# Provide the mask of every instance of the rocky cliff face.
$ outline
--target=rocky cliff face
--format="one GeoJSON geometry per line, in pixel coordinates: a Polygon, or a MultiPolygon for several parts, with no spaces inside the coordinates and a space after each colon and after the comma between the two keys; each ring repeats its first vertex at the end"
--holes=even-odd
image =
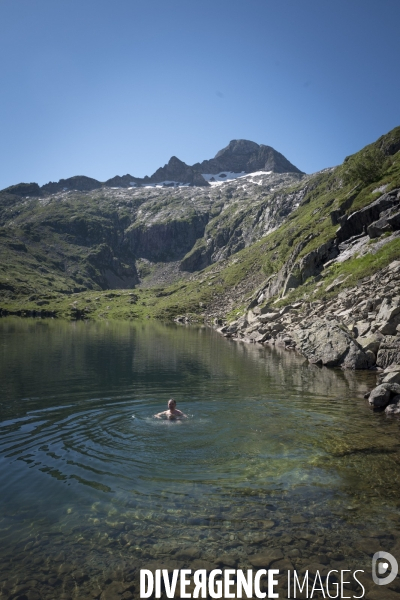
{"type": "Polygon", "coordinates": [[[126,238],[135,257],[140,258],[144,258],[153,262],[180,261],[193,246],[198,238],[204,234],[205,226],[208,220],[208,213],[204,213],[199,215],[193,214],[185,219],[175,219],[165,222],[158,222],[148,225],[142,222],[136,223],[126,230],[126,238]]]}

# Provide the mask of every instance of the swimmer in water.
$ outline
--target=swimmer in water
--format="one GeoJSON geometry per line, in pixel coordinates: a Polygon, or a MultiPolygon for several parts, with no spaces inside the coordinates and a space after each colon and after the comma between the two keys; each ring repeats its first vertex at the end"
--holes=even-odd
{"type": "Polygon", "coordinates": [[[154,415],[155,418],[165,418],[169,420],[174,420],[178,419],[187,418],[187,415],[183,413],[183,412],[176,408],[176,402],[175,400],[171,398],[168,402],[168,410],[162,412],[154,415]]]}

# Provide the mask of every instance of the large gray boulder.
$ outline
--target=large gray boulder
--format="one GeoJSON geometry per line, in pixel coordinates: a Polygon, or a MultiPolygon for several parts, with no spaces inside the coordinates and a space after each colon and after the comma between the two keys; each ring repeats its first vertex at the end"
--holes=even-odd
{"type": "Polygon", "coordinates": [[[381,342],[383,338],[382,334],[378,333],[373,333],[371,334],[357,337],[357,343],[362,347],[364,351],[371,350],[375,354],[377,354],[379,350],[381,342]]]}
{"type": "Polygon", "coordinates": [[[373,389],[369,396],[368,400],[370,405],[374,407],[382,407],[386,406],[389,402],[391,397],[390,390],[383,384],[373,389]]]}
{"type": "Polygon", "coordinates": [[[374,354],[369,351],[364,351],[362,347],[357,343],[347,330],[341,327],[337,320],[331,320],[317,319],[308,327],[298,329],[293,332],[293,337],[296,343],[296,349],[308,359],[311,363],[320,364],[331,367],[339,366],[350,369],[368,369],[374,364],[374,354]]]}
{"type": "Polygon", "coordinates": [[[394,397],[400,394],[400,385],[395,383],[384,383],[380,385],[373,389],[368,399],[370,405],[375,408],[382,408],[388,405],[394,397]]]}

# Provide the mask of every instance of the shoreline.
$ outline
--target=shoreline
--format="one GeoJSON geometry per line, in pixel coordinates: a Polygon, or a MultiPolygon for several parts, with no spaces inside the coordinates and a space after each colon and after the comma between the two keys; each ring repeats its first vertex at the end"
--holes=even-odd
{"type": "Polygon", "coordinates": [[[222,323],[220,319],[214,319],[214,328],[222,335],[233,340],[264,345],[276,345],[298,352],[312,364],[354,370],[372,370],[378,373],[378,384],[367,397],[372,408],[385,409],[387,414],[400,415],[400,260],[392,262],[389,266],[364,279],[355,287],[341,291],[336,298],[328,300],[294,302],[279,309],[268,302],[264,304],[264,290],[259,290],[247,308],[246,314],[234,321],[222,323]]]}

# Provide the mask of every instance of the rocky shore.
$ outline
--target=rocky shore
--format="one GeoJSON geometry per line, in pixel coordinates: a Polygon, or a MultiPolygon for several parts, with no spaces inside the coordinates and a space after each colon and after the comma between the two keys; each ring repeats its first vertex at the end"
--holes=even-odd
{"type": "Polygon", "coordinates": [[[264,290],[260,289],[250,303],[245,315],[230,323],[215,322],[218,331],[227,338],[247,343],[279,345],[302,354],[309,362],[317,365],[347,369],[365,369],[374,370],[379,374],[378,385],[368,396],[371,407],[383,409],[390,415],[400,414],[400,261],[393,261],[389,266],[364,279],[356,287],[344,289],[333,300],[301,301],[287,305],[280,309],[275,308],[274,304],[264,303],[264,290]]]}

